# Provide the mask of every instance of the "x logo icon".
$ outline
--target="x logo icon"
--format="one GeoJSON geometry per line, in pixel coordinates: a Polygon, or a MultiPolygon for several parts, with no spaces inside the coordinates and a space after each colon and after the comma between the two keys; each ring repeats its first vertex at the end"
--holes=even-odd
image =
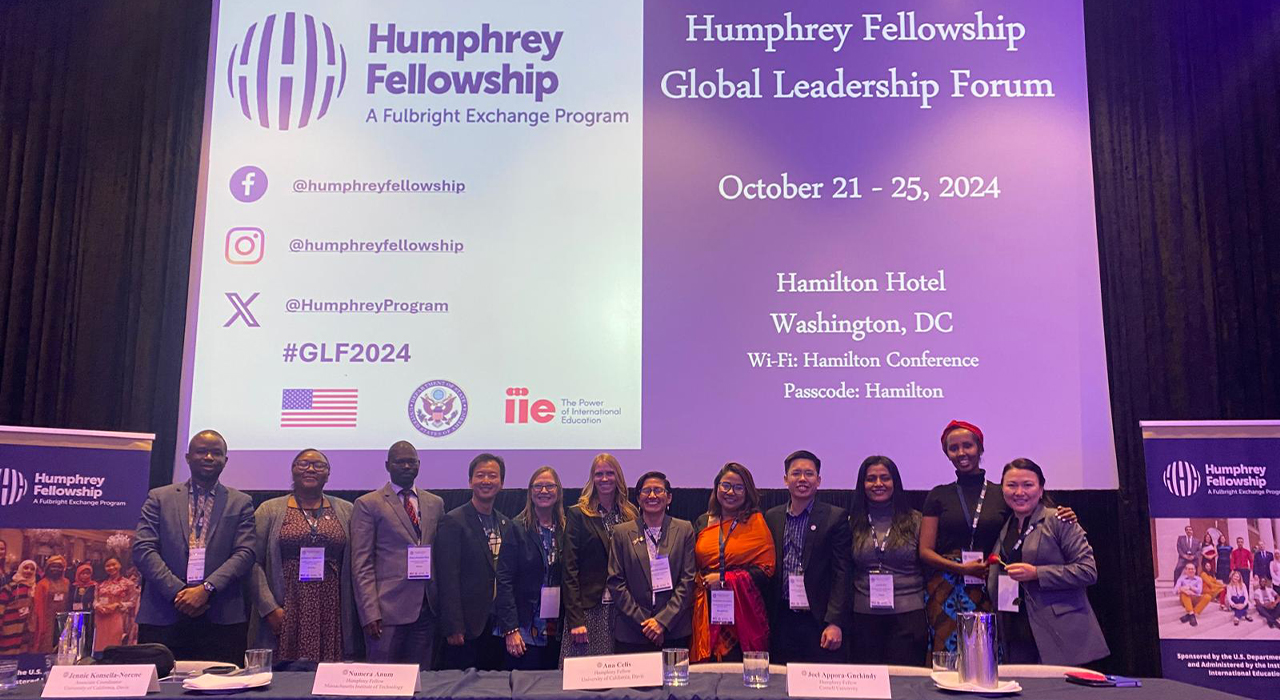
{"type": "Polygon", "coordinates": [[[249,305],[257,299],[260,293],[256,292],[251,295],[246,299],[242,298],[239,293],[233,292],[224,293],[235,310],[234,314],[224,323],[223,328],[228,327],[235,323],[237,319],[242,319],[248,327],[256,328],[260,326],[258,321],[250,310],[249,305]]]}

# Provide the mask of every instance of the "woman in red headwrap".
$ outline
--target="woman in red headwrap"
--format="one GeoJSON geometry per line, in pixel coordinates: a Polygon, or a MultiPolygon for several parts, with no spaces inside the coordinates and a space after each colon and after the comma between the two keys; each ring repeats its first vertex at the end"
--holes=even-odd
{"type": "MultiPolygon", "coordinates": [[[[992,599],[986,588],[987,559],[1005,522],[1012,512],[1004,500],[1000,485],[987,481],[981,463],[984,450],[984,435],[975,424],[953,419],[940,436],[943,450],[955,469],[956,480],[933,488],[924,501],[919,540],[919,555],[925,567],[932,570],[926,581],[926,614],[928,618],[932,651],[957,651],[956,621],[959,613],[976,611],[989,612],[993,610],[992,599]]],[[[1075,514],[1069,508],[1059,507],[1059,517],[1069,522],[1075,522],[1075,514]]]]}

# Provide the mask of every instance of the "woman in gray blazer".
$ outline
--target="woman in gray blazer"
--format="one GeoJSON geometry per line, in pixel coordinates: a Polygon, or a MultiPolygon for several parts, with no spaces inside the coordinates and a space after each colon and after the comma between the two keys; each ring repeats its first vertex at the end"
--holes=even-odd
{"type": "Polygon", "coordinates": [[[642,517],[616,526],[612,539],[608,570],[608,587],[618,612],[614,649],[618,653],[634,653],[656,651],[666,648],[688,648],[692,630],[692,603],[696,571],[693,527],[688,521],[672,518],[666,512],[672,500],[671,486],[663,472],[648,472],[640,477],[635,487],[642,517]]]}
{"type": "Polygon", "coordinates": [[[1067,523],[1056,517],[1057,510],[1044,494],[1044,473],[1038,464],[1022,457],[1004,466],[1001,483],[1004,499],[1013,512],[1003,526],[995,547],[1001,566],[991,566],[988,590],[996,592],[1005,662],[1077,665],[1109,656],[1109,650],[1085,591],[1098,580],[1093,551],[1078,523],[1067,523]]]}
{"type": "Polygon", "coordinates": [[[250,642],[254,647],[275,649],[275,661],[309,660],[322,663],[356,659],[360,639],[352,593],[350,523],[352,508],[351,502],[322,493],[331,471],[327,457],[319,450],[305,449],[292,461],[292,493],[263,502],[255,512],[257,541],[256,560],[250,582],[256,614],[251,616],[250,642]]]}

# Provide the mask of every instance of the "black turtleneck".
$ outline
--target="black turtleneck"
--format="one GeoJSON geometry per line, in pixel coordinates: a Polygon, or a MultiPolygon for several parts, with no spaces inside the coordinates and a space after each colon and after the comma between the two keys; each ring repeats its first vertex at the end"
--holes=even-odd
{"type": "Polygon", "coordinates": [[[926,498],[922,512],[925,517],[937,517],[939,521],[935,551],[944,556],[958,555],[959,551],[969,548],[971,519],[982,492],[987,490],[976,534],[973,540],[973,548],[987,554],[991,552],[1004,521],[1011,511],[1005,503],[999,485],[986,482],[984,469],[965,474],[957,474],[956,481],[933,488],[926,498]],[[964,493],[965,506],[957,491],[957,484],[964,493]]]}

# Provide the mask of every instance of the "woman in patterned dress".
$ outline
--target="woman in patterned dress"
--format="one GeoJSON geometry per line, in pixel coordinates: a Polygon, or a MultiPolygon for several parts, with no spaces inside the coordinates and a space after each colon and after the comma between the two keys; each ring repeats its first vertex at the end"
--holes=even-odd
{"type": "Polygon", "coordinates": [[[335,662],[355,658],[357,640],[350,572],[350,548],[349,527],[352,503],[323,493],[330,473],[330,462],[322,452],[307,448],[296,455],[291,464],[293,488],[288,495],[265,501],[256,511],[257,552],[252,581],[257,628],[251,636],[261,648],[274,648],[276,661],[308,660],[318,662],[335,662]]]}

